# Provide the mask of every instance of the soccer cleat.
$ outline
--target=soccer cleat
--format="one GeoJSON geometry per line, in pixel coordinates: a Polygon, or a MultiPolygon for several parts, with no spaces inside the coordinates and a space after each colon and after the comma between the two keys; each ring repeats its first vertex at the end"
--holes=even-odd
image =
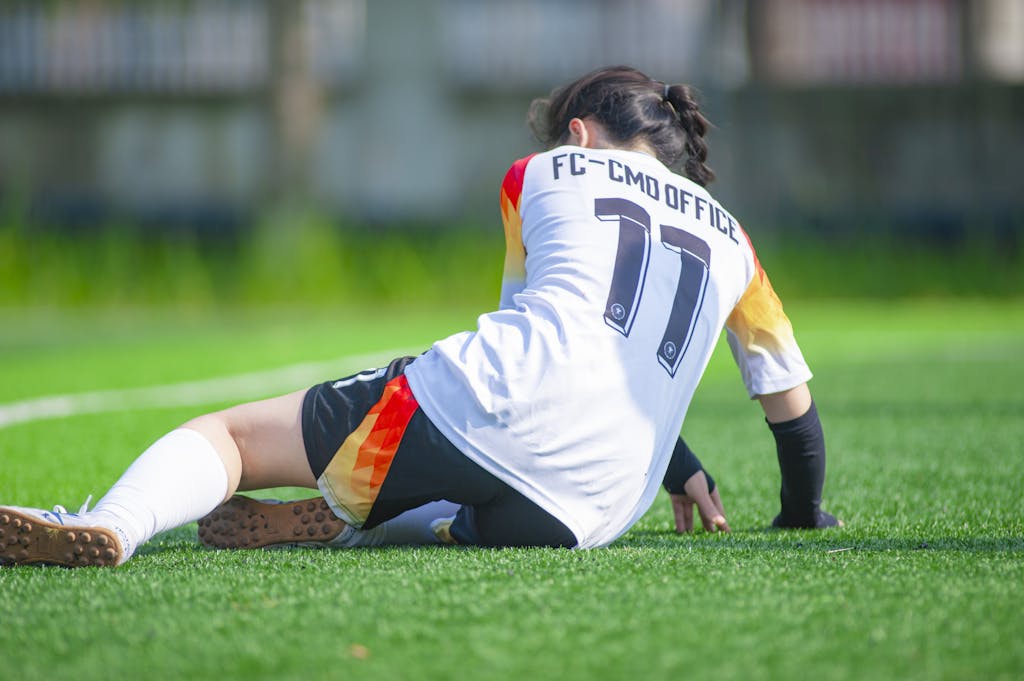
{"type": "Polygon", "coordinates": [[[118,528],[97,524],[93,519],[83,517],[86,505],[76,515],[58,505],[51,511],[41,509],[0,505],[0,565],[54,565],[66,567],[112,567],[122,563],[131,555],[126,549],[127,541],[118,528]]]}
{"type": "Polygon", "coordinates": [[[334,514],[323,498],[286,502],[271,500],[258,500],[236,494],[199,521],[198,539],[204,546],[221,549],[255,548],[273,546],[328,546],[349,526],[334,514]]]}

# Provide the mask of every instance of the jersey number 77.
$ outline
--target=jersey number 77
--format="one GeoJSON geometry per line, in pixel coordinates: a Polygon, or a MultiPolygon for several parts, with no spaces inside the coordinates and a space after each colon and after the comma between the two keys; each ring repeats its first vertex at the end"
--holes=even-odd
{"type": "MultiPolygon", "coordinates": [[[[617,221],[619,230],[618,243],[611,285],[604,315],[605,322],[625,336],[629,336],[641,301],[650,257],[651,241],[651,219],[649,213],[639,205],[623,198],[597,198],[595,202],[595,217],[604,222],[617,221]]],[[[673,378],[691,341],[696,319],[702,307],[709,277],[710,249],[705,241],[679,228],[667,225],[660,225],[661,242],[664,247],[680,255],[680,275],[676,292],[663,336],[657,351],[658,361],[673,378]]]]}

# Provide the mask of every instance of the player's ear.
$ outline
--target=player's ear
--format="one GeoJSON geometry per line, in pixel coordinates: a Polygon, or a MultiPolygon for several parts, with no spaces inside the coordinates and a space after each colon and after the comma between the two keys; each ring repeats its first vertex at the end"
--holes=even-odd
{"type": "Polygon", "coordinates": [[[571,119],[568,125],[569,135],[567,143],[575,146],[584,147],[588,147],[592,137],[589,129],[587,125],[581,118],[576,117],[571,119]]]}

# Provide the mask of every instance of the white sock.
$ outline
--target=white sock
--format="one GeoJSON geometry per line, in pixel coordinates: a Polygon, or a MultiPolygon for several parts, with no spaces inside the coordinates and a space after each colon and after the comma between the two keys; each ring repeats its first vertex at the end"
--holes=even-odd
{"type": "Polygon", "coordinates": [[[89,514],[114,525],[121,533],[126,559],[143,543],[159,532],[181,526],[205,516],[223,501],[228,487],[227,471],[212,444],[202,435],[194,430],[179,428],[160,438],[139,456],[89,514]]]}
{"type": "Polygon", "coordinates": [[[348,548],[390,545],[419,545],[440,544],[441,540],[435,534],[431,528],[432,521],[455,515],[460,506],[449,501],[436,501],[408,511],[367,531],[361,531],[348,527],[329,543],[333,546],[348,548]]]}

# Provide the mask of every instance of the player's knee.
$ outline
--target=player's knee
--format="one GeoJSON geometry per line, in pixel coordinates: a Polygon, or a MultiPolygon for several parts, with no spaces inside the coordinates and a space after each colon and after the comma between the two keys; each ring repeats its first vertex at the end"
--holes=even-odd
{"type": "Polygon", "coordinates": [[[234,437],[231,436],[227,421],[223,416],[223,412],[217,412],[203,415],[192,419],[184,423],[181,427],[196,431],[213,441],[221,440],[225,436],[234,437]]]}
{"type": "Polygon", "coordinates": [[[241,478],[242,464],[238,446],[229,424],[229,420],[224,418],[224,412],[217,412],[193,418],[180,426],[197,432],[205,438],[214,448],[221,459],[229,478],[229,487],[231,491],[236,489],[241,478]]]}

